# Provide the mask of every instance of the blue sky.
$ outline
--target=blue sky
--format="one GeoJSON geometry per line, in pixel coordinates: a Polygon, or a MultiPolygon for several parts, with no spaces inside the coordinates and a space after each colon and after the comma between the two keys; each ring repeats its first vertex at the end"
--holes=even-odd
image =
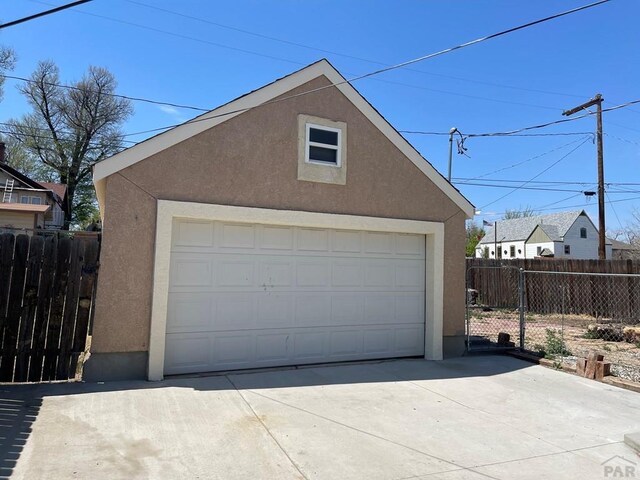
{"type": "MultiPolygon", "coordinates": [[[[413,58],[587,3],[583,0],[517,2],[513,0],[405,1],[245,1],[95,0],[91,3],[0,31],[0,43],[16,49],[19,59],[14,75],[28,77],[39,60],[52,59],[59,65],[63,82],[78,80],[90,65],[105,66],[118,78],[120,94],[212,108],[326,56],[347,78],[413,58]],[[147,5],[177,12],[183,16],[151,8],[147,5]]],[[[640,63],[638,59],[640,1],[614,0],[606,4],[376,77],[354,82],[357,89],[399,130],[446,132],[455,126],[464,134],[503,131],[562,119],[561,112],[589,100],[597,91],[605,97],[604,108],[640,98],[640,63]]],[[[482,212],[476,219],[494,220],[505,210],[527,206],[547,212],[584,207],[597,223],[597,201],[578,192],[597,189],[596,148],[587,134],[562,136],[469,138],[465,141],[468,157],[454,154],[453,178],[481,177],[488,184],[500,180],[547,182],[584,182],[580,184],[527,183],[527,187],[557,188],[576,191],[541,191],[520,189],[497,201],[511,189],[455,184],[482,212]]],[[[640,183],[640,105],[604,115],[605,181],[613,183],[608,188],[607,229],[616,229],[628,221],[631,210],[640,206],[640,186],[619,183],[640,183]]],[[[192,118],[193,111],[135,103],[135,114],[123,128],[128,133],[174,124],[192,118]]],[[[447,175],[448,137],[406,134],[410,142],[441,172],[447,175]]],[[[69,1],[0,0],[0,22],[7,22],[69,1]]],[[[14,81],[6,81],[4,99],[0,105],[0,123],[28,111],[25,102],[16,91],[14,81]]],[[[534,131],[538,133],[594,132],[595,117],[534,131]]]]}

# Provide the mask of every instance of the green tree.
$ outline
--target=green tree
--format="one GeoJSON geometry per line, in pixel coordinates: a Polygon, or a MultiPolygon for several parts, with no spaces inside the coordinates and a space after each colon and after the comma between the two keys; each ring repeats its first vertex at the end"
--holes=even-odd
{"type": "Polygon", "coordinates": [[[504,220],[522,218],[535,216],[535,211],[529,206],[524,207],[520,207],[517,209],[507,209],[504,214],[502,218],[504,220]]]}
{"type": "Polygon", "coordinates": [[[19,88],[33,110],[19,119],[10,121],[10,135],[42,169],[38,174],[46,171],[53,172],[56,181],[67,185],[67,201],[63,208],[65,215],[65,228],[80,227],[87,223],[96,215],[97,207],[91,177],[92,168],[94,164],[122,150],[122,133],[120,127],[133,111],[131,101],[114,96],[117,83],[113,75],[107,69],[91,66],[81,80],[73,83],[66,87],[61,85],[58,67],[51,61],[40,63],[29,81],[19,88]]]}
{"type": "Polygon", "coordinates": [[[466,224],[466,257],[474,257],[476,247],[480,240],[484,237],[485,233],[484,229],[476,224],[475,222],[471,221],[466,224]]]}
{"type": "MultiPolygon", "coordinates": [[[[0,46],[0,75],[6,71],[12,70],[15,66],[16,58],[15,52],[11,49],[7,47],[0,46]]],[[[3,92],[4,77],[0,76],[0,100],[2,100],[3,92]]]]}

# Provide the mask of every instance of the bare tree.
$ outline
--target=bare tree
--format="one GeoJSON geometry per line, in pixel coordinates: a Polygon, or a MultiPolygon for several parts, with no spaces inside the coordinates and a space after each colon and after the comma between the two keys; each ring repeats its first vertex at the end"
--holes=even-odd
{"type": "Polygon", "coordinates": [[[504,214],[502,219],[507,220],[535,216],[535,211],[529,206],[524,207],[520,207],[517,209],[507,209],[504,214]]]}
{"type": "Polygon", "coordinates": [[[21,86],[20,90],[32,108],[32,112],[17,120],[11,120],[10,134],[25,150],[32,157],[56,173],[58,181],[67,185],[67,202],[63,207],[65,214],[65,229],[72,225],[83,225],[95,211],[95,196],[91,182],[92,167],[95,163],[120,151],[122,143],[121,125],[133,112],[130,100],[115,97],[116,79],[107,69],[91,66],[81,80],[65,87],[60,84],[58,67],[52,62],[48,61],[39,64],[30,81],[21,86]]]}
{"type": "MultiPolygon", "coordinates": [[[[0,46],[0,74],[6,71],[11,70],[15,67],[16,57],[15,52],[11,49],[7,47],[0,46]]],[[[2,100],[3,92],[4,77],[0,76],[0,100],[2,100]]]]}

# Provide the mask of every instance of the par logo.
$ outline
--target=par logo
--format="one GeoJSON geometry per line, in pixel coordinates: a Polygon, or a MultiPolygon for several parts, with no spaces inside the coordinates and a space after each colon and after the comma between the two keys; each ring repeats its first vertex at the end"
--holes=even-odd
{"type": "Polygon", "coordinates": [[[602,463],[603,468],[604,478],[611,479],[633,479],[640,478],[637,463],[618,455],[617,455],[610,458],[602,463]]]}

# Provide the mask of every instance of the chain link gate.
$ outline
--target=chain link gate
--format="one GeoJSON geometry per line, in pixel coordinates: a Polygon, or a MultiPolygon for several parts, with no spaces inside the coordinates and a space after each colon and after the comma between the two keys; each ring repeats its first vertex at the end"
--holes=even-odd
{"type": "Polygon", "coordinates": [[[467,271],[466,329],[468,352],[516,349],[552,359],[559,364],[574,366],[578,357],[586,357],[592,350],[604,356],[606,361],[612,362],[612,374],[635,381],[640,381],[640,274],[587,273],[525,270],[497,262],[490,266],[472,266],[467,271]]]}
{"type": "Polygon", "coordinates": [[[493,266],[473,266],[467,269],[466,276],[467,285],[466,308],[467,350],[471,352],[478,351],[504,350],[522,346],[523,333],[522,310],[522,270],[512,266],[504,266],[497,262],[493,266]]]}

